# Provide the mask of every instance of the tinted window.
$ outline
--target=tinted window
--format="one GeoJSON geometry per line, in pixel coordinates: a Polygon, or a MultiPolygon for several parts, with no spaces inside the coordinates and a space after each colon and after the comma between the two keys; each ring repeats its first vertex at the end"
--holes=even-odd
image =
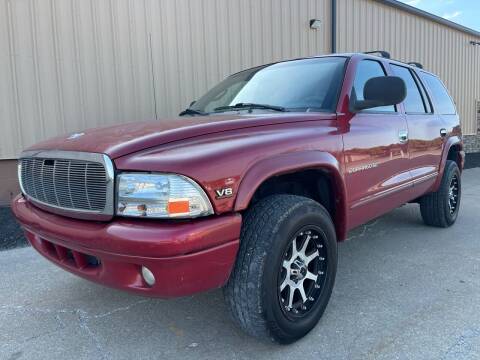
{"type": "MultiPolygon", "coordinates": [[[[372,60],[364,60],[359,63],[354,83],[354,88],[357,100],[364,100],[363,92],[366,82],[370,79],[375,77],[386,76],[386,74],[382,66],[379,62],[372,60]]],[[[383,107],[378,107],[366,110],[369,112],[395,112],[395,106],[385,106],[383,107]]]]}
{"type": "Polygon", "coordinates": [[[422,72],[421,75],[422,79],[425,81],[433,96],[434,104],[434,109],[436,113],[443,114],[456,114],[455,106],[445,87],[441,81],[435,76],[422,72]]]}
{"type": "Polygon", "coordinates": [[[412,73],[416,81],[418,86],[419,86],[422,97],[423,98],[427,113],[433,113],[433,109],[431,103],[430,97],[428,95],[426,91],[425,86],[419,78],[417,74],[413,71],[410,73],[412,73]]]}
{"type": "Polygon", "coordinates": [[[192,109],[210,113],[223,111],[214,109],[224,106],[229,106],[241,103],[248,103],[265,104],[283,107],[290,111],[309,111],[334,112],[337,104],[339,91],[343,80],[346,58],[338,57],[296,60],[273,64],[240,72],[229,77],[213,88],[193,105],[192,109]]]}
{"type": "Polygon", "coordinates": [[[408,68],[392,64],[392,68],[395,75],[403,79],[405,83],[407,91],[407,95],[404,101],[405,113],[426,113],[424,102],[417,85],[409,69],[408,68]]]}

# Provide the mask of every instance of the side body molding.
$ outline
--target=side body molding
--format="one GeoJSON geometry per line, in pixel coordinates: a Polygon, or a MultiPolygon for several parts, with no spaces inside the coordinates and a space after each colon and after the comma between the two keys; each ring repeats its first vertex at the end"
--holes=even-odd
{"type": "Polygon", "coordinates": [[[340,242],[346,238],[347,211],[346,200],[346,188],[339,161],[332,154],[314,150],[282,154],[261,160],[248,169],[240,184],[234,207],[235,211],[245,210],[248,206],[254,194],[261,184],[271,177],[290,173],[301,170],[316,169],[324,171],[331,179],[334,190],[335,206],[334,220],[337,234],[337,238],[340,242]]]}

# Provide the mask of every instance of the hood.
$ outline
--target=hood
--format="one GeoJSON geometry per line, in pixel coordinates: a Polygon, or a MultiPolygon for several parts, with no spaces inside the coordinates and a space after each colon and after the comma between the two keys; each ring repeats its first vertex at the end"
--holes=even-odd
{"type": "Polygon", "coordinates": [[[76,133],[61,136],[39,143],[26,150],[57,150],[102,153],[113,159],[146,149],[179,140],[226,131],[245,128],[291,122],[334,119],[335,114],[301,113],[269,114],[229,115],[223,115],[167,118],[154,121],[142,122],[135,122],[112,126],[90,129],[76,133]]]}

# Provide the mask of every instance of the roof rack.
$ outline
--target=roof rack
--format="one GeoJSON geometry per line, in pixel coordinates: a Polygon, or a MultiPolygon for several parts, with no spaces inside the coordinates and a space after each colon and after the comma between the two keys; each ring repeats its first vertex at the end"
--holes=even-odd
{"type": "MultiPolygon", "coordinates": [[[[391,59],[391,56],[389,52],[381,50],[375,50],[377,51],[372,51],[364,52],[364,54],[373,54],[371,55],[377,54],[382,57],[387,59],[391,59]]],[[[421,63],[417,62],[407,62],[408,65],[416,67],[420,69],[423,69],[423,65],[421,63]]],[[[479,44],[480,46],[480,43],[479,44]]]]}
{"type": "Polygon", "coordinates": [[[423,65],[421,63],[415,62],[409,62],[406,64],[413,66],[414,66],[420,69],[423,69],[423,65]]]}
{"type": "Polygon", "coordinates": [[[391,57],[390,53],[386,51],[378,50],[374,51],[364,52],[366,54],[378,54],[382,57],[388,59],[392,58],[391,57]]]}

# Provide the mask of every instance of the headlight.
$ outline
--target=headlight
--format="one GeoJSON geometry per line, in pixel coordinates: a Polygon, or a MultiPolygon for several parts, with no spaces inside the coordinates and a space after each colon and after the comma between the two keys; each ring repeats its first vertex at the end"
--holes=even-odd
{"type": "Polygon", "coordinates": [[[169,174],[153,174],[131,173],[123,173],[118,176],[117,215],[159,218],[190,218],[208,215],[214,213],[211,204],[207,196],[201,187],[192,180],[184,176],[169,174]]]}

